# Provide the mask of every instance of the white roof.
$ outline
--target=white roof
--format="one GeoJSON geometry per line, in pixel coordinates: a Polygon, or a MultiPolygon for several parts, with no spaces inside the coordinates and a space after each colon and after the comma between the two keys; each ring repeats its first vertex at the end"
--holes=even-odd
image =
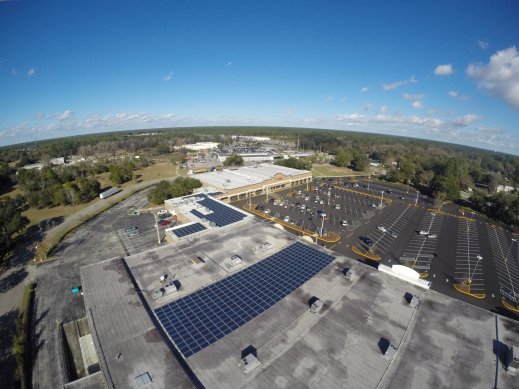
{"type": "Polygon", "coordinates": [[[295,176],[310,172],[306,170],[300,170],[276,165],[266,164],[262,164],[254,167],[241,167],[237,169],[209,172],[196,175],[196,178],[200,180],[207,185],[228,190],[261,183],[272,178],[277,174],[282,174],[286,176],[295,176]]]}

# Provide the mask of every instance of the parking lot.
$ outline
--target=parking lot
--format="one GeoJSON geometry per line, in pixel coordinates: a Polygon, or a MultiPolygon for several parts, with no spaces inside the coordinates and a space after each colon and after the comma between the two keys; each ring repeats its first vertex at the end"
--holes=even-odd
{"type": "Polygon", "coordinates": [[[438,243],[443,222],[443,216],[433,212],[426,212],[419,222],[417,230],[413,233],[410,241],[404,253],[400,258],[400,263],[410,267],[420,273],[420,277],[424,278],[428,277],[431,268],[431,264],[436,254],[436,248],[438,243]]]}
{"type": "Polygon", "coordinates": [[[519,246],[516,240],[509,240],[504,231],[500,228],[494,225],[488,226],[487,224],[487,229],[491,246],[493,258],[497,271],[499,286],[499,291],[506,304],[510,304],[514,308],[519,308],[519,268],[518,264],[519,252],[519,246]]]}
{"type": "Polygon", "coordinates": [[[508,304],[506,314],[519,309],[519,247],[508,232],[488,226],[482,217],[466,218],[454,204],[446,204],[439,210],[433,209],[432,200],[411,190],[362,179],[353,181],[335,178],[315,180],[312,184],[270,194],[268,198],[263,195],[235,202],[237,206],[253,205],[255,214],[272,222],[280,222],[286,229],[299,235],[306,234],[314,237],[333,233],[340,235],[339,241],[318,241],[331,249],[375,266],[378,262],[389,265],[402,264],[415,269],[421,277],[432,282],[433,289],[489,310],[503,310],[503,301],[508,304]]]}

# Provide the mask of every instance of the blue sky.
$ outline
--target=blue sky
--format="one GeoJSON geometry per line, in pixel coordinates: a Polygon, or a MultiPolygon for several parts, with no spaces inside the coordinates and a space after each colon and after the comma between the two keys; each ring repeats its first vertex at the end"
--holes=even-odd
{"type": "Polygon", "coordinates": [[[201,125],[262,125],[315,127],[394,134],[465,144],[519,155],[519,4],[515,1],[405,1],[391,2],[369,1],[89,1],[0,1],[0,145],[87,133],[142,128],[201,125]]]}

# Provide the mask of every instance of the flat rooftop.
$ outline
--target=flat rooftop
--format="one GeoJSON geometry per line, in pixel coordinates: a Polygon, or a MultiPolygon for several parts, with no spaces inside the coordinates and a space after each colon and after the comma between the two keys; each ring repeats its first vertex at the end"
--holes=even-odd
{"type": "Polygon", "coordinates": [[[146,388],[161,388],[170,387],[189,388],[193,387],[190,381],[166,343],[161,339],[161,335],[141,301],[138,291],[134,287],[123,258],[114,258],[92,265],[82,267],[80,271],[87,315],[100,365],[109,388],[140,388],[138,381],[147,375],[153,380],[146,388]]]}
{"type": "Polygon", "coordinates": [[[199,174],[198,173],[195,177],[207,185],[225,190],[230,190],[251,185],[261,184],[263,182],[271,179],[277,174],[282,174],[285,176],[295,176],[311,172],[304,170],[299,170],[277,165],[265,164],[261,164],[253,167],[242,167],[235,169],[226,169],[222,171],[217,171],[199,174]]]}
{"type": "Polygon", "coordinates": [[[181,225],[166,229],[166,233],[176,240],[190,235],[201,233],[211,229],[226,227],[245,220],[254,218],[254,216],[236,207],[212,197],[213,193],[198,193],[196,194],[165,200],[165,204],[176,213],[182,214],[185,218],[191,222],[181,225]]]}
{"type": "Polygon", "coordinates": [[[502,365],[500,350],[513,344],[519,345],[519,323],[430,290],[424,290],[363,264],[316,245],[304,243],[300,239],[260,221],[253,219],[237,224],[235,228],[217,229],[146,252],[89,266],[81,269],[87,309],[95,326],[98,341],[95,348],[102,351],[107,362],[102,366],[114,379],[115,387],[130,387],[133,378],[144,371],[150,371],[165,383],[174,378],[183,385],[189,386],[186,376],[170,350],[176,346],[158,325],[154,311],[206,287],[220,283],[298,242],[333,257],[333,261],[308,280],[264,311],[223,337],[184,359],[191,370],[206,388],[282,388],[286,387],[369,388],[506,387],[519,389],[519,381],[506,374],[502,365]],[[165,274],[181,283],[180,291],[156,300],[152,293],[161,286],[160,276],[165,274]],[[238,365],[241,357],[253,350],[261,364],[246,375],[238,365]],[[309,311],[309,300],[317,296],[325,305],[318,315],[309,311]],[[382,352],[390,342],[398,348],[393,359],[385,359],[382,352]],[[239,255],[243,262],[232,269],[226,266],[231,255],[239,255]],[[406,294],[418,295],[420,302],[417,308],[411,307],[405,298],[406,294]],[[352,269],[355,275],[352,281],[343,276],[343,269],[352,269]],[[115,360],[118,350],[124,350],[125,361],[115,360]],[[204,261],[191,261],[197,256],[204,261]],[[133,285],[143,292],[138,295],[133,285]]]}

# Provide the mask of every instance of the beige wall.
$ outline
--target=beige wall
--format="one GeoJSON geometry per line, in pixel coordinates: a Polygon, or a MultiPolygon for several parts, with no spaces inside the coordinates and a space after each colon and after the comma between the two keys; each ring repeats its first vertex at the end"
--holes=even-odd
{"type": "Polygon", "coordinates": [[[233,189],[231,190],[227,190],[223,188],[217,188],[226,193],[218,197],[224,201],[233,201],[241,198],[245,198],[250,193],[256,195],[265,194],[268,187],[269,193],[276,190],[289,188],[295,186],[306,184],[311,182],[313,173],[309,172],[293,176],[286,176],[282,174],[277,174],[271,179],[258,184],[251,185],[233,189]]]}

